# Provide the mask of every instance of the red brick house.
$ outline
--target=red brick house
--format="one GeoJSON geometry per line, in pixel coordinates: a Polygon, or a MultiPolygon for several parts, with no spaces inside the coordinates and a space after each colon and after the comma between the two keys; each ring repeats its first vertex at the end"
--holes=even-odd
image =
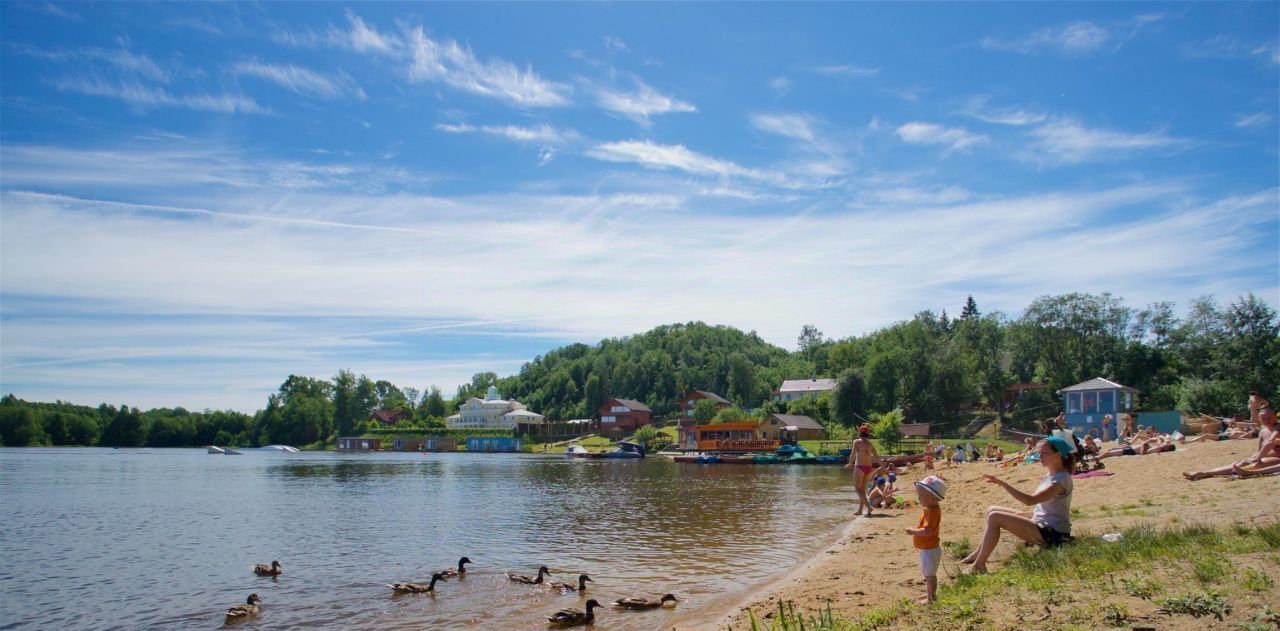
{"type": "Polygon", "coordinates": [[[651,424],[652,410],[642,403],[637,401],[618,398],[612,398],[599,408],[598,413],[600,420],[600,429],[601,433],[616,432],[630,432],[641,426],[651,424]]]}

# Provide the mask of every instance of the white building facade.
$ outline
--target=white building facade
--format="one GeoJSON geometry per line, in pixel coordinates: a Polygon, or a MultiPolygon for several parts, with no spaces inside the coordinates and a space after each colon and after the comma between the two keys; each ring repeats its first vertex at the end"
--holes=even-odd
{"type": "Polygon", "coordinates": [[[496,387],[490,386],[484,399],[473,397],[464,403],[456,414],[446,418],[446,428],[451,429],[515,429],[518,424],[542,423],[543,416],[527,410],[524,404],[514,400],[506,400],[501,397],[496,387]]]}

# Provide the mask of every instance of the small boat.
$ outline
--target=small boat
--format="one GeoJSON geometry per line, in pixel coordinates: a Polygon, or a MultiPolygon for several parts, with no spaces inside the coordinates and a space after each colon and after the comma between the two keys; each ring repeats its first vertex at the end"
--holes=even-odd
{"type": "Polygon", "coordinates": [[[781,457],[786,458],[797,452],[808,452],[803,446],[796,445],[784,444],[777,449],[776,454],[781,457]]]}
{"type": "Polygon", "coordinates": [[[579,445],[570,445],[566,450],[566,456],[570,458],[597,458],[602,457],[602,454],[591,452],[579,445]]]}
{"type": "Polygon", "coordinates": [[[923,461],[925,457],[925,453],[920,453],[903,456],[898,456],[882,458],[885,463],[890,464],[894,466],[901,467],[918,463],[923,461]]]}
{"type": "Polygon", "coordinates": [[[827,455],[823,456],[817,456],[815,464],[843,464],[847,461],[844,457],[832,455],[827,455]]]}
{"type": "Polygon", "coordinates": [[[782,461],[793,464],[811,464],[816,463],[817,457],[810,453],[804,450],[792,452],[792,455],[782,461]]]}
{"type": "Polygon", "coordinates": [[[216,446],[207,446],[207,454],[216,454],[220,455],[225,454],[225,450],[216,446]]]}
{"type": "Polygon", "coordinates": [[[228,447],[223,449],[223,453],[226,455],[243,455],[242,452],[230,447],[228,447]]]}
{"type": "Polygon", "coordinates": [[[776,455],[757,455],[752,458],[754,464],[776,464],[782,462],[782,458],[776,455]]]}
{"type": "Polygon", "coordinates": [[[684,453],[673,457],[672,459],[676,462],[681,462],[696,463],[699,457],[706,455],[699,452],[694,452],[692,453],[684,453]]]}
{"type": "Polygon", "coordinates": [[[267,451],[275,451],[289,453],[299,453],[300,449],[287,445],[269,445],[261,448],[261,449],[267,451]]]}
{"type": "Polygon", "coordinates": [[[645,458],[645,452],[644,447],[638,444],[624,441],[620,441],[616,450],[604,453],[602,457],[611,459],[624,458],[645,458]]]}
{"type": "Polygon", "coordinates": [[[704,454],[696,457],[695,462],[699,464],[718,464],[720,461],[720,457],[715,454],[704,454]]]}

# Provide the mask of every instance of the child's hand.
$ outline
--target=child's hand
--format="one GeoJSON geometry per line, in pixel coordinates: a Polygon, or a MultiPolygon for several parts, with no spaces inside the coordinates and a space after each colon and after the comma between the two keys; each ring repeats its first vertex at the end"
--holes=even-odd
{"type": "Polygon", "coordinates": [[[990,474],[983,474],[983,479],[988,482],[994,484],[1003,485],[1003,481],[995,476],[990,474]]]}

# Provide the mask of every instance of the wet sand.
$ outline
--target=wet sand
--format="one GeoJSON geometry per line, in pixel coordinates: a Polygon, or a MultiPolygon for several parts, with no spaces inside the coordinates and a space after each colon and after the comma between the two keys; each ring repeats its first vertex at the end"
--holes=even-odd
{"type": "MultiPolygon", "coordinates": [[[[1247,479],[1216,478],[1190,482],[1183,479],[1181,471],[1208,468],[1240,460],[1254,453],[1256,440],[1203,443],[1185,446],[1173,453],[1106,459],[1107,470],[1115,475],[1075,480],[1073,532],[1077,537],[1095,536],[1144,523],[1159,528],[1179,524],[1271,523],[1277,519],[1276,497],[1280,495],[1280,475],[1247,479]]],[[[923,595],[923,583],[911,537],[903,532],[918,520],[920,508],[880,511],[873,517],[854,517],[855,504],[850,505],[851,520],[831,545],[771,583],[753,588],[745,598],[682,620],[672,628],[678,631],[702,631],[749,628],[746,610],[751,609],[759,619],[777,610],[779,600],[793,602],[799,611],[816,612],[829,606],[836,615],[855,620],[868,609],[923,595]]],[[[976,546],[980,538],[983,515],[991,504],[1018,508],[1018,503],[999,487],[982,481],[981,474],[993,473],[1025,491],[1032,491],[1045,471],[1039,464],[1000,469],[990,464],[966,464],[925,473],[919,465],[899,476],[904,496],[914,499],[912,483],[929,473],[940,473],[951,485],[942,506],[941,538],[944,544],[966,538],[976,546]]],[[[946,585],[962,566],[945,548],[939,582],[946,585]]],[[[988,565],[996,571],[1016,545],[1006,533],[988,565]]]]}

